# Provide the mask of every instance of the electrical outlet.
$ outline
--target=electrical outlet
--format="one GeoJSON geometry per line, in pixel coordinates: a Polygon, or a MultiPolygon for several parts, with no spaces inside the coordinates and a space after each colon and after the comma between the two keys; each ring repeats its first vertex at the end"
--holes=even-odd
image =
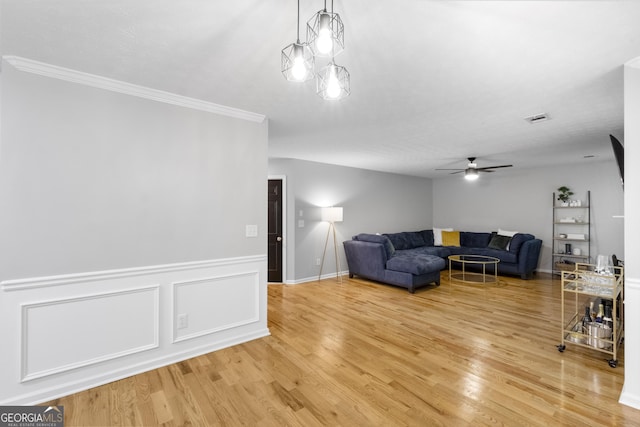
{"type": "Polygon", "coordinates": [[[316,266],[320,266],[321,264],[321,258],[316,258],[316,266]]]}
{"type": "Polygon", "coordinates": [[[188,327],[188,315],[186,314],[179,314],[177,318],[177,329],[184,329],[188,327]]]}

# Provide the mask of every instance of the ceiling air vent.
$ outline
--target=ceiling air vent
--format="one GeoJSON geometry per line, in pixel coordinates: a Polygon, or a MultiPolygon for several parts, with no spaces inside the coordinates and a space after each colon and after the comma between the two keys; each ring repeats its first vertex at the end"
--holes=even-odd
{"type": "Polygon", "coordinates": [[[531,116],[525,118],[525,120],[531,124],[542,122],[550,119],[548,115],[549,114],[543,113],[542,114],[538,114],[531,116]]]}

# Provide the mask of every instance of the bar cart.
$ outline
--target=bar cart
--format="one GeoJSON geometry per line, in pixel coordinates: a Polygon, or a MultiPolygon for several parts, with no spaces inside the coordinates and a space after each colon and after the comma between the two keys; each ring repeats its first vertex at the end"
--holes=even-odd
{"type": "Polygon", "coordinates": [[[563,352],[566,348],[566,343],[600,351],[613,357],[607,361],[613,369],[617,366],[617,351],[623,337],[624,325],[624,268],[617,266],[609,266],[606,271],[597,270],[595,265],[582,263],[575,263],[575,270],[567,271],[562,271],[561,284],[562,342],[557,347],[558,351],[563,352]],[[599,323],[595,321],[585,322],[585,309],[593,305],[597,307],[601,304],[610,306],[611,318],[604,323],[601,318],[599,323]]]}

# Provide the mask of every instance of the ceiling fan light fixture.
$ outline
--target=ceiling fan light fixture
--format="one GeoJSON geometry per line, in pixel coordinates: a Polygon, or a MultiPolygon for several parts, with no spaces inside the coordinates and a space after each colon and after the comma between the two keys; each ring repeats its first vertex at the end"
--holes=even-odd
{"type": "Polygon", "coordinates": [[[470,167],[465,170],[465,179],[471,181],[477,180],[479,177],[479,175],[477,169],[470,167]]]}

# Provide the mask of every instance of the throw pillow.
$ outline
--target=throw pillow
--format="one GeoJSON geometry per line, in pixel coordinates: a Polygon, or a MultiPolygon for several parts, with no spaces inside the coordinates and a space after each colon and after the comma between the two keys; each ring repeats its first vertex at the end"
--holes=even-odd
{"type": "Polygon", "coordinates": [[[434,246],[442,246],[442,231],[453,231],[453,229],[451,228],[433,228],[434,240],[434,246]]]}
{"type": "Polygon", "coordinates": [[[492,237],[488,245],[488,248],[496,249],[501,250],[507,250],[507,248],[511,240],[511,237],[498,234],[494,234],[496,235],[492,235],[492,237]]]}
{"type": "MultiPolygon", "coordinates": [[[[500,235],[511,237],[515,236],[513,235],[520,233],[517,231],[511,231],[500,229],[498,231],[499,236],[500,235]]],[[[507,246],[506,250],[509,250],[510,248],[510,241],[509,244],[507,246]]]]}
{"type": "Polygon", "coordinates": [[[442,246],[451,246],[460,247],[460,231],[444,231],[444,229],[441,233],[442,237],[442,246]]]}
{"type": "Polygon", "coordinates": [[[509,231],[507,230],[499,229],[497,233],[497,234],[505,236],[512,237],[516,234],[520,232],[516,231],[509,231]]]}

